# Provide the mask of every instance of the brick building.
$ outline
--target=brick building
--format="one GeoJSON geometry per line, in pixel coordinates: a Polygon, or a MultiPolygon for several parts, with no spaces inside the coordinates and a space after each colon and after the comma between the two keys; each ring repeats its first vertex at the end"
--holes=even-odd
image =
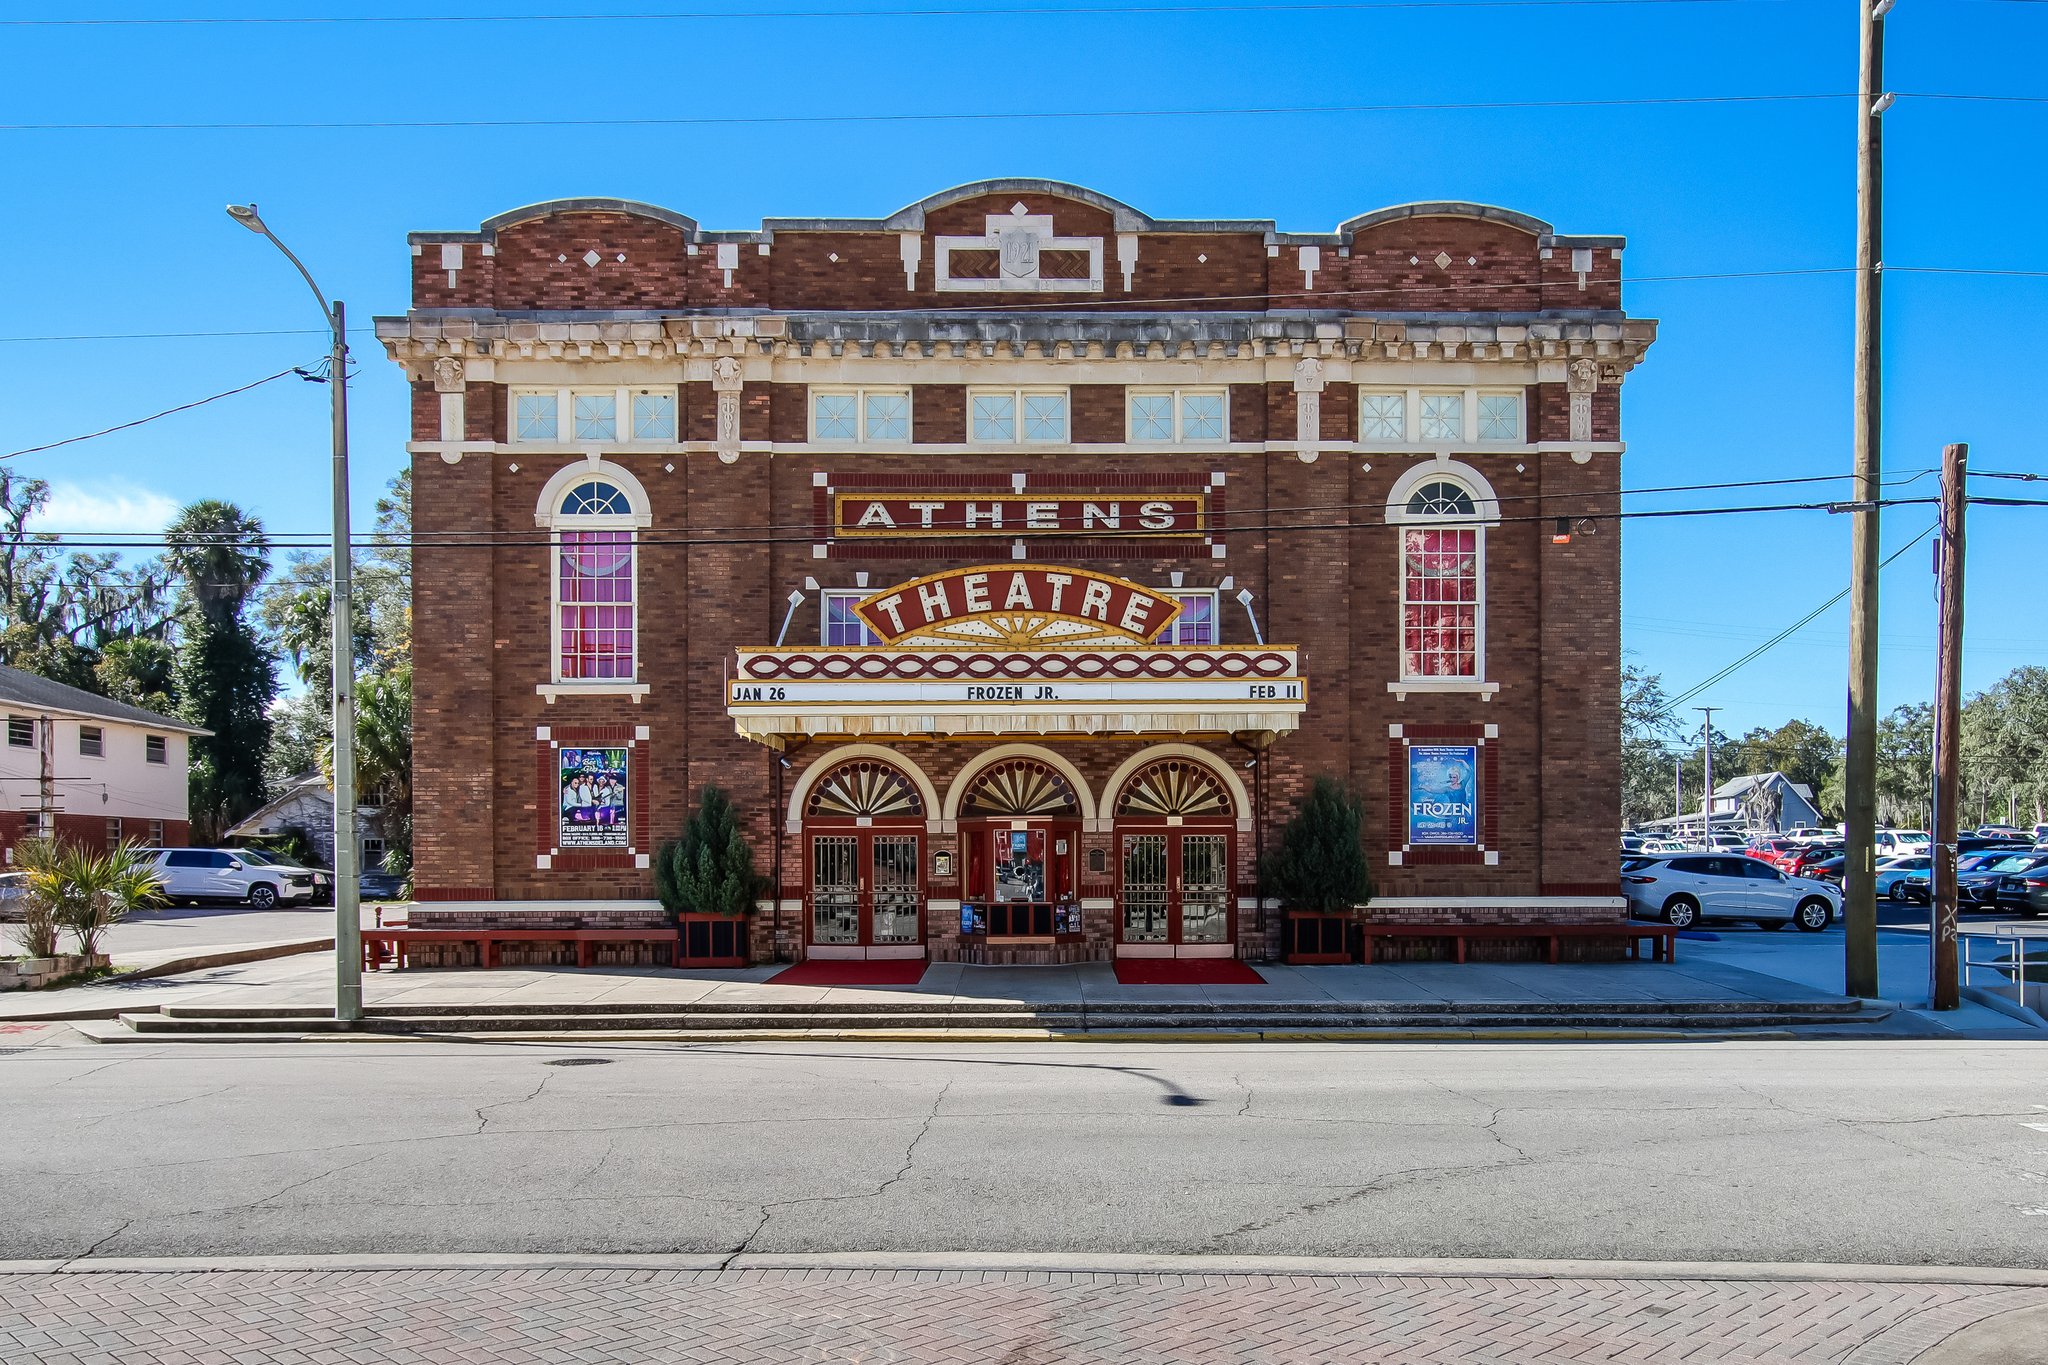
{"type": "Polygon", "coordinates": [[[1279,930],[1252,895],[1258,855],[1318,773],[1342,777],[1366,797],[1378,916],[1617,920],[1619,529],[1620,385],[1656,332],[1621,312],[1621,238],[1564,236],[1523,213],[1454,202],[1368,212],[1327,233],[1282,233],[1269,221],[1165,221],[1076,185],[1011,179],[959,186],[881,219],[771,219],[754,231],[708,231],[673,211],[614,200],[554,201],[500,215],[476,231],[413,234],[413,309],[376,327],[412,384],[415,491],[416,882],[420,898],[542,912],[650,897],[649,858],[709,782],[733,793],[776,890],[754,919],[753,953],[1034,962],[1127,955],[1268,956],[1279,930]]]}

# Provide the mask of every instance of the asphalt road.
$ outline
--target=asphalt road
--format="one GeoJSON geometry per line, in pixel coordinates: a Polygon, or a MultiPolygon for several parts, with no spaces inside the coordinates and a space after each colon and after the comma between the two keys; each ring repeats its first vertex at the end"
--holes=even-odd
{"type": "MultiPolygon", "coordinates": [[[[312,1045],[34,1046],[0,1055],[0,1257],[489,1252],[1039,1251],[1777,1261],[2048,1267],[2048,1049],[2037,1043],[1793,1043],[1375,1046],[478,1045],[368,1042],[312,1045]]],[[[55,1034],[0,1037],[13,1047],[55,1034]]]]}

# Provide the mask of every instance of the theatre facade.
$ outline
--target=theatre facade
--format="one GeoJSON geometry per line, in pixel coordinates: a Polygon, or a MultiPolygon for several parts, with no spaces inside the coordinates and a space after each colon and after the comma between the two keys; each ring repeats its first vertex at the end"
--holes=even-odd
{"type": "Polygon", "coordinates": [[[1467,203],[1404,204],[1306,234],[1264,220],[1166,221],[1078,185],[1006,179],[953,188],[883,218],[771,219],[752,231],[710,231],[671,209],[600,199],[539,203],[465,230],[411,236],[413,308],[375,326],[413,391],[416,895],[483,915],[623,916],[651,906],[650,859],[712,783],[735,800],[768,887],[751,922],[749,954],[1044,963],[1131,956],[1272,956],[1285,912],[1257,896],[1259,860],[1318,775],[1341,779],[1363,798],[1376,894],[1361,917],[1618,921],[1620,392],[1656,332],[1621,305],[1622,238],[1565,235],[1527,214],[1467,203]]]}

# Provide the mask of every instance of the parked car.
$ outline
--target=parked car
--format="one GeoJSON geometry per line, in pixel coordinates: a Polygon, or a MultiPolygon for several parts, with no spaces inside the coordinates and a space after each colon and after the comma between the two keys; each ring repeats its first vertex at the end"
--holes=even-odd
{"type": "Polygon", "coordinates": [[[1786,836],[1769,836],[1752,840],[1746,851],[1746,855],[1777,866],[1782,866],[1783,860],[1800,846],[1786,836]]]}
{"type": "Polygon", "coordinates": [[[2023,911],[2031,916],[2048,915],[2048,867],[2038,867],[2021,875],[2021,887],[2025,898],[2023,911]]]}
{"type": "Polygon", "coordinates": [[[1724,850],[1741,853],[1746,846],[1747,840],[1745,836],[1728,831],[1715,831],[1707,836],[1703,845],[1714,850],[1724,850]]]}
{"type": "Polygon", "coordinates": [[[1928,875],[1931,862],[1930,855],[1919,854],[1882,860],[1877,864],[1875,880],[1875,894],[1880,898],[1903,901],[1907,898],[1901,887],[1905,879],[1913,874],[1928,875]]]}
{"type": "Polygon", "coordinates": [[[1981,837],[2021,840],[2031,842],[2033,837],[2027,830],[2012,825],[1988,824],[1969,832],[1981,837]]]}
{"type": "Polygon", "coordinates": [[[359,897],[363,900],[387,901],[396,899],[402,894],[404,882],[403,878],[381,871],[369,871],[361,874],[359,881],[359,897]]]}
{"type": "Polygon", "coordinates": [[[1810,866],[1842,853],[1844,848],[1839,842],[1817,843],[1805,845],[1780,866],[1780,870],[1791,876],[1803,876],[1810,866]]]}
{"type": "Polygon", "coordinates": [[[16,872],[0,873],[0,921],[18,922],[24,919],[24,911],[20,902],[26,894],[27,879],[25,874],[16,872]]]}
{"type": "Polygon", "coordinates": [[[1875,832],[1875,846],[1878,857],[1902,856],[1927,853],[1931,842],[1929,834],[1925,831],[1880,829],[1875,832]]]}
{"type": "Polygon", "coordinates": [[[247,850],[179,848],[173,849],[147,849],[137,850],[140,864],[152,871],[166,899],[174,903],[243,903],[258,909],[271,909],[281,904],[306,903],[315,892],[310,871],[282,869],[248,863],[242,856],[247,850]]]}
{"type": "Polygon", "coordinates": [[[232,851],[246,863],[275,870],[281,874],[305,874],[311,877],[312,895],[307,903],[317,906],[331,906],[334,902],[334,881],[332,872],[322,868],[310,868],[293,862],[265,849],[254,847],[247,847],[232,851]]]}
{"type": "Polygon", "coordinates": [[[1977,904],[1994,911],[2033,914],[2026,882],[2032,877],[2048,873],[2048,853],[2029,853],[2000,859],[1979,873],[1973,874],[1973,887],[1977,904]]]}
{"type": "Polygon", "coordinates": [[[1786,874],[1758,860],[1728,854],[1688,854],[1647,860],[1625,871],[1621,879],[1633,916],[1659,919],[1683,929],[1703,920],[1747,920],[1774,930],[1790,920],[1808,933],[1823,930],[1841,914],[1842,898],[1839,889],[1825,882],[1786,874]]]}
{"type": "MultiPolygon", "coordinates": [[[[1959,854],[1957,862],[1958,877],[1981,871],[2001,860],[2029,850],[2008,845],[1999,845],[1959,854]]],[[[1905,874],[1896,883],[1895,897],[1916,904],[1927,905],[1931,902],[1931,868],[1905,874]]]]}
{"type": "Polygon", "coordinates": [[[1846,855],[1838,853],[1805,865],[1799,872],[1802,876],[1829,882],[1838,887],[1843,883],[1843,870],[1846,865],[1846,855]]]}

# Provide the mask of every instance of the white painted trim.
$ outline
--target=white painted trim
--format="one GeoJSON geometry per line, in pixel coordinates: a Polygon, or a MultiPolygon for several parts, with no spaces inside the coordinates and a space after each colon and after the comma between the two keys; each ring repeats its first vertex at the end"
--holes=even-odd
{"type": "Polygon", "coordinates": [[[1482,526],[1498,525],[1501,515],[1498,497],[1489,481],[1476,467],[1450,458],[1447,453],[1438,452],[1434,456],[1412,466],[1401,474],[1388,493],[1383,507],[1387,524],[1406,524],[1412,521],[1459,526],[1478,524],[1482,526]],[[1463,485],[1472,495],[1475,506],[1475,518],[1447,517],[1411,518],[1406,511],[1407,502],[1423,483],[1447,481],[1463,485]]]}
{"type": "MultiPolygon", "coordinates": [[[[995,448],[1018,448],[1042,450],[1050,446],[1073,445],[1073,414],[1070,389],[1066,386],[1024,384],[1017,386],[987,385],[969,386],[966,391],[965,406],[967,445],[977,451],[995,448]],[[1064,406],[1064,436],[1055,440],[1032,440],[1022,436],[1024,421],[1024,402],[1027,397],[1041,397],[1059,395],[1064,406]],[[1010,396],[1013,402],[1011,439],[1007,441],[982,440],[975,437],[974,403],[977,397],[1010,396]]],[[[920,453],[927,453],[927,448],[920,447],[920,453]]]]}
{"type": "Polygon", "coordinates": [[[1206,449],[1228,443],[1231,428],[1229,389],[1227,385],[1200,385],[1178,386],[1139,385],[1125,387],[1125,443],[1136,448],[1150,450],[1190,444],[1199,445],[1206,449]],[[1164,440],[1141,440],[1132,434],[1132,403],[1137,397],[1163,397],[1169,398],[1169,412],[1172,434],[1164,440]],[[1218,438],[1194,440],[1184,434],[1182,404],[1184,397],[1218,397],[1222,403],[1221,434],[1218,438]]]}
{"type": "Polygon", "coordinates": [[[941,808],[940,797],[929,777],[918,764],[895,750],[878,744],[856,743],[829,748],[804,769],[793,783],[785,813],[786,831],[793,834],[802,832],[801,810],[810,791],[821,777],[844,762],[861,758],[872,758],[896,767],[912,780],[924,804],[928,822],[941,808]]]}
{"type": "MultiPolygon", "coordinates": [[[[1489,697],[1500,690],[1500,683],[1469,679],[1430,677],[1391,682],[1386,685],[1388,692],[1395,695],[1397,700],[1405,700],[1408,693],[1453,693],[1476,694],[1489,697]]],[[[1480,654],[1483,658],[1483,639],[1480,654]]]]}
{"type": "Polygon", "coordinates": [[[651,501],[643,484],[625,467],[599,459],[593,462],[587,456],[558,470],[544,486],[536,502],[535,526],[546,529],[598,530],[617,529],[623,523],[641,530],[651,525],[651,501]],[[592,480],[611,483],[626,494],[634,509],[629,517],[562,516],[557,510],[565,493],[576,484],[592,480]]]}
{"type": "Polygon", "coordinates": [[[1060,772],[1072,786],[1078,801],[1080,817],[1085,821],[1097,819],[1097,809],[1091,788],[1078,768],[1067,758],[1045,747],[1022,743],[1001,744],[978,756],[963,767],[946,794],[942,819],[950,823],[959,819],[959,807],[972,783],[981,773],[997,763],[1012,758],[1022,758],[1044,763],[1060,772]]]}
{"type": "Polygon", "coordinates": [[[651,693],[651,684],[603,680],[536,684],[536,693],[552,705],[562,699],[616,696],[630,697],[637,705],[651,693]]]}
{"type": "Polygon", "coordinates": [[[1129,756],[1112,774],[1104,784],[1101,808],[1106,819],[1113,819],[1116,801],[1129,778],[1144,766],[1159,759],[1178,757],[1192,760],[1206,765],[1222,778],[1236,805],[1233,815],[1244,819],[1252,809],[1248,793],[1231,765],[1204,749],[1184,743],[1167,743],[1146,747],[1129,756]]]}
{"type": "Polygon", "coordinates": [[[843,385],[807,385],[806,402],[806,431],[812,446],[829,447],[856,445],[888,449],[907,449],[912,443],[915,429],[914,384],[861,386],[843,385]],[[901,396],[905,402],[905,435],[900,439],[883,440],[870,437],[867,430],[867,399],[871,396],[901,396]],[[851,397],[854,401],[855,435],[850,438],[840,437],[822,438],[817,433],[817,400],[822,397],[851,397]]]}

